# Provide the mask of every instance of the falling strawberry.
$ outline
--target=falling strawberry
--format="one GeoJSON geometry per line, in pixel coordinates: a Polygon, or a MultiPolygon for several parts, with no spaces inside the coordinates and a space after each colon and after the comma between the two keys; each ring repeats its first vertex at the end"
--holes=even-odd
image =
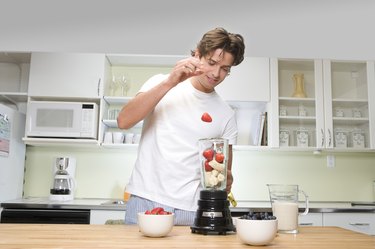
{"type": "Polygon", "coordinates": [[[202,121],[207,122],[212,122],[212,119],[210,115],[206,112],[204,113],[203,114],[201,118],[202,121]]]}

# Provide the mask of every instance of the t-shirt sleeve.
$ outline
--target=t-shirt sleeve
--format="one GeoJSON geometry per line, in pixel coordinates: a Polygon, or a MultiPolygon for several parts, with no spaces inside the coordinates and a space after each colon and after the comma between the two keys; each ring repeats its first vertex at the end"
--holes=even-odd
{"type": "Polygon", "coordinates": [[[155,75],[150,78],[145,82],[137,93],[137,94],[140,93],[145,92],[149,90],[154,87],[160,83],[169,76],[165,74],[158,74],[156,75],[155,75]]]}
{"type": "Polygon", "coordinates": [[[231,115],[233,116],[229,119],[227,124],[226,125],[225,130],[223,136],[224,138],[228,139],[228,143],[233,145],[237,143],[238,130],[237,125],[236,117],[235,115],[231,115]]]}

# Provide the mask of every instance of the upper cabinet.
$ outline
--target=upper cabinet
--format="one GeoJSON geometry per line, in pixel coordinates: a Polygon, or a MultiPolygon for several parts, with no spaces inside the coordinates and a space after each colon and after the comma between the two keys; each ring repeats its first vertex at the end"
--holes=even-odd
{"type": "Polygon", "coordinates": [[[331,139],[333,141],[325,147],[333,148],[353,149],[375,149],[374,121],[375,115],[374,110],[375,85],[374,74],[374,63],[363,61],[343,61],[323,60],[323,86],[324,96],[325,114],[324,118],[325,122],[325,140],[331,139]]]}
{"type": "Polygon", "coordinates": [[[31,53],[11,52],[0,52],[0,102],[1,102],[19,107],[21,103],[26,103],[27,99],[30,61],[31,53]]]}
{"type": "Polygon", "coordinates": [[[231,68],[231,73],[220,85],[216,87],[216,91],[227,101],[259,101],[268,102],[270,99],[270,58],[254,57],[245,57],[244,61],[239,65],[231,68]]]}
{"type": "Polygon", "coordinates": [[[271,59],[271,82],[272,86],[271,99],[271,117],[270,128],[272,133],[270,142],[272,147],[288,147],[294,149],[331,149],[347,151],[365,151],[374,148],[374,136],[373,132],[374,118],[370,110],[374,108],[374,98],[373,94],[374,90],[374,62],[358,61],[305,60],[283,59],[271,59]]]}
{"type": "Polygon", "coordinates": [[[109,75],[109,70],[110,65],[106,58],[105,54],[87,54],[65,53],[55,53],[35,52],[37,53],[32,53],[31,60],[29,86],[28,92],[30,97],[47,97],[78,98],[101,98],[103,94],[103,86],[108,79],[109,75]]]}

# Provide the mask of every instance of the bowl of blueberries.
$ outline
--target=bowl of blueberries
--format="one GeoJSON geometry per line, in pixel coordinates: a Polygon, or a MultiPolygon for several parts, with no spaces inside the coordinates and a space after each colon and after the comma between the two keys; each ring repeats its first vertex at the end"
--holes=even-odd
{"type": "Polygon", "coordinates": [[[250,212],[236,219],[236,224],[237,236],[240,241],[246,244],[251,245],[265,245],[269,244],[273,241],[276,236],[277,232],[277,218],[270,213],[266,212],[250,212]]]}

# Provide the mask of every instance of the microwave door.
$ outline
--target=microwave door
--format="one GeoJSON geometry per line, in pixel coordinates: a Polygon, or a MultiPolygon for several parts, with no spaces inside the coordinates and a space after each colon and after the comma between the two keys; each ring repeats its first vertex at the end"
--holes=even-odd
{"type": "Polygon", "coordinates": [[[31,122],[29,136],[44,137],[64,137],[68,138],[73,137],[79,137],[80,133],[80,113],[74,108],[66,108],[59,106],[55,106],[50,108],[43,107],[34,109],[34,115],[31,115],[35,118],[31,122]]]}

